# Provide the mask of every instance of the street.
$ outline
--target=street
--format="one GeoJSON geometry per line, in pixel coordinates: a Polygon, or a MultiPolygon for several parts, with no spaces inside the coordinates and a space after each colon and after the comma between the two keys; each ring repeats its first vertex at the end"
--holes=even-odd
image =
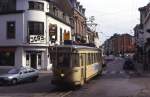
{"type": "Polygon", "coordinates": [[[19,84],[14,86],[0,86],[0,97],[146,97],[150,96],[150,86],[149,84],[150,78],[141,76],[139,76],[134,72],[125,72],[122,68],[124,61],[122,58],[115,58],[115,60],[108,63],[107,66],[103,72],[102,75],[95,78],[87,83],[82,87],[77,89],[69,90],[71,89],[59,89],[51,84],[50,82],[51,78],[51,73],[41,73],[40,76],[39,80],[36,82],[19,84]]]}

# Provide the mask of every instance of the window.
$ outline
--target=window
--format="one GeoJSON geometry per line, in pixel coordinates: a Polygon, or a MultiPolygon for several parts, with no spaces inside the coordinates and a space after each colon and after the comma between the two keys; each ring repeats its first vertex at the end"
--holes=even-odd
{"type": "Polygon", "coordinates": [[[29,1],[29,9],[32,10],[39,10],[44,11],[44,3],[38,2],[29,1]]]}
{"type": "Polygon", "coordinates": [[[0,12],[9,12],[17,10],[16,9],[16,0],[0,0],[0,12]]]}
{"type": "Polygon", "coordinates": [[[26,66],[30,66],[30,56],[27,52],[26,57],[26,66]]]}
{"type": "Polygon", "coordinates": [[[71,57],[72,57],[72,66],[76,67],[79,66],[80,66],[79,63],[79,54],[75,53],[73,53],[71,57]]]}
{"type": "Polygon", "coordinates": [[[0,53],[0,66],[14,66],[15,54],[14,52],[7,52],[3,51],[1,52],[0,53]]]}
{"type": "Polygon", "coordinates": [[[16,34],[15,29],[16,31],[15,26],[15,22],[13,21],[9,21],[11,22],[7,22],[7,38],[10,39],[14,39],[15,37],[15,32],[16,34]]]}
{"type": "Polygon", "coordinates": [[[150,29],[147,29],[147,32],[150,33],[150,29]]]}
{"type": "Polygon", "coordinates": [[[28,23],[29,31],[29,35],[44,35],[44,23],[42,22],[30,22],[28,23]]]}
{"type": "Polygon", "coordinates": [[[42,64],[42,55],[40,54],[38,54],[38,66],[41,66],[42,64]]]}
{"type": "Polygon", "coordinates": [[[62,37],[62,28],[60,28],[60,39],[61,45],[63,40],[62,37]]]}

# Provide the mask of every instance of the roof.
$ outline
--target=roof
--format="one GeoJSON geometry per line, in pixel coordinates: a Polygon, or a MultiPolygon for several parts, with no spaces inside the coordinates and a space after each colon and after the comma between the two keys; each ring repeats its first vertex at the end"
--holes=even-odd
{"type": "Polygon", "coordinates": [[[91,47],[78,45],[59,45],[54,47],[67,47],[65,48],[69,47],[75,49],[89,49],[98,50],[100,48],[91,47]]]}

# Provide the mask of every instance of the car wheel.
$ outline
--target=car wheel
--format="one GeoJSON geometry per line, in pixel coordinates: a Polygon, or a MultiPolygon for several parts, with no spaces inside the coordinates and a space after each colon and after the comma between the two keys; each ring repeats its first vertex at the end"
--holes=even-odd
{"type": "Polygon", "coordinates": [[[13,85],[17,84],[17,79],[12,79],[11,84],[13,85]]]}

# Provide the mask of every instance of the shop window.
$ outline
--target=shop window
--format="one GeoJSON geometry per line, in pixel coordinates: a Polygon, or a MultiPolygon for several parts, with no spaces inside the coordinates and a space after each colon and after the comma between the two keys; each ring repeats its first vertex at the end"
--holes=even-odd
{"type": "Polygon", "coordinates": [[[26,65],[29,66],[30,66],[30,55],[28,54],[26,54],[26,65]]]}
{"type": "Polygon", "coordinates": [[[61,45],[63,40],[62,37],[62,28],[60,28],[60,39],[61,45]]]}
{"type": "Polygon", "coordinates": [[[38,54],[38,66],[41,66],[42,65],[42,61],[41,58],[42,60],[42,55],[40,54],[38,54]]]}
{"type": "Polygon", "coordinates": [[[14,21],[11,21],[7,22],[7,39],[15,39],[16,28],[15,27],[15,22],[14,21]]]}
{"type": "Polygon", "coordinates": [[[39,2],[29,1],[29,9],[32,10],[39,10],[44,11],[44,3],[39,2]]]}
{"type": "Polygon", "coordinates": [[[14,66],[15,58],[15,53],[13,52],[0,52],[0,66],[14,66]]]}
{"type": "Polygon", "coordinates": [[[29,35],[44,35],[44,23],[42,22],[30,22],[32,21],[28,22],[29,31],[29,35]]]}
{"type": "Polygon", "coordinates": [[[54,43],[56,42],[57,38],[57,25],[55,24],[50,24],[49,27],[49,37],[51,42],[54,43]]]}

